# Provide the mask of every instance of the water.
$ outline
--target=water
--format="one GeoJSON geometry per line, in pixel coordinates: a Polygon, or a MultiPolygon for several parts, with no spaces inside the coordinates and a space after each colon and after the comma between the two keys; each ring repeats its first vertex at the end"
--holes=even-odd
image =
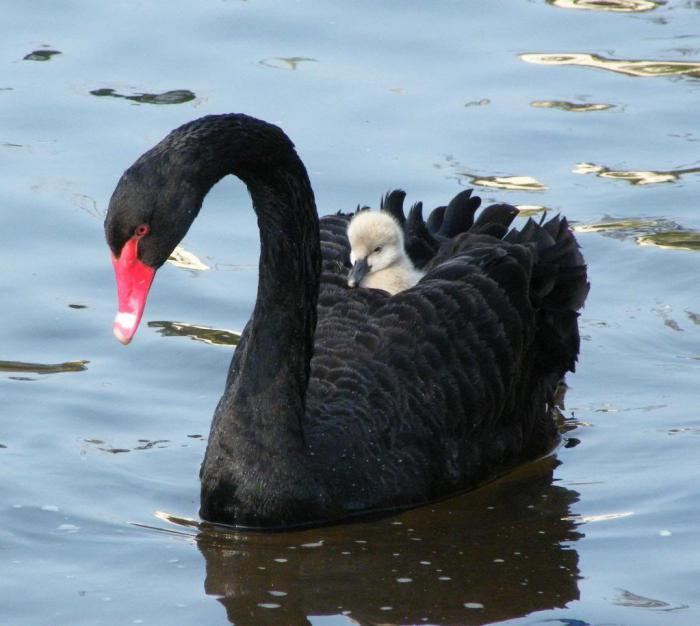
{"type": "Polygon", "coordinates": [[[0,625],[226,624],[373,624],[700,624],[698,500],[700,337],[696,250],[700,247],[698,128],[700,9],[697,2],[530,0],[357,3],[229,1],[1,3],[0,144],[3,323],[0,371],[0,625]],[[100,219],[121,171],[172,128],[203,113],[244,111],[283,125],[308,166],[321,213],[375,203],[389,187],[403,186],[412,200],[437,205],[472,183],[484,198],[560,210],[576,222],[594,285],[581,321],[584,338],[578,371],[569,381],[566,442],[553,458],[536,463],[469,494],[390,519],[283,535],[234,535],[198,531],[178,518],[197,518],[199,462],[235,340],[252,308],[256,288],[257,229],[244,187],[232,178],[217,184],[183,247],[209,270],[167,264],[159,273],[140,333],[126,350],[110,336],[117,297],[100,219]]]}

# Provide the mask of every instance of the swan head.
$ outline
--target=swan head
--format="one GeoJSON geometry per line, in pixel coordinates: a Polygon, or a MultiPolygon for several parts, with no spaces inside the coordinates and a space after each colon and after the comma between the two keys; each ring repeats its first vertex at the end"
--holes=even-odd
{"type": "Polygon", "coordinates": [[[350,260],[353,266],[348,278],[348,286],[353,287],[361,286],[363,280],[368,274],[388,268],[405,256],[403,231],[400,225],[389,213],[381,211],[377,212],[367,210],[356,213],[348,227],[348,237],[351,247],[350,260]]]}
{"type": "Polygon", "coordinates": [[[113,326],[113,334],[123,344],[128,344],[136,332],[144,310],[149,290],[157,269],[163,265],[187,231],[198,212],[202,202],[202,194],[183,177],[170,177],[165,179],[152,161],[146,158],[146,154],[123,174],[111,198],[104,225],[106,239],[111,251],[117,286],[118,310],[113,326]]]}

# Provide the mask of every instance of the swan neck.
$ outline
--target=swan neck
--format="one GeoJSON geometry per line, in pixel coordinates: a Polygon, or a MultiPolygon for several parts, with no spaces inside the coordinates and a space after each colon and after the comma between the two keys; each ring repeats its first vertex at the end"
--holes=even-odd
{"type": "Polygon", "coordinates": [[[313,193],[304,172],[304,179],[295,179],[293,185],[280,180],[273,190],[268,184],[248,184],[258,220],[261,246],[260,251],[258,293],[251,323],[257,334],[268,336],[271,345],[267,348],[281,360],[293,364],[299,375],[299,392],[305,396],[309,365],[312,353],[321,266],[319,231],[313,193]]]}
{"type": "Polygon", "coordinates": [[[239,355],[239,373],[224,394],[230,403],[229,418],[249,423],[252,431],[263,433],[270,446],[304,446],[302,425],[316,322],[316,310],[321,268],[319,228],[313,192],[302,162],[291,147],[284,159],[284,165],[252,171],[245,166],[233,168],[232,173],[246,182],[257,217],[260,234],[260,253],[257,297],[243,354],[239,355]]]}

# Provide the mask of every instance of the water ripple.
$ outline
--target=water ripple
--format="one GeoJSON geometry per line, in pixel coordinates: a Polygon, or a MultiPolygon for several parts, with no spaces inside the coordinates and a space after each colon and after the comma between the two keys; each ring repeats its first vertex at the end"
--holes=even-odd
{"type": "Polygon", "coordinates": [[[530,176],[484,176],[474,175],[467,172],[459,172],[457,175],[469,178],[471,184],[484,187],[508,190],[535,191],[543,191],[547,190],[547,186],[530,176]]]}
{"type": "Polygon", "coordinates": [[[612,603],[619,606],[657,610],[664,611],[673,611],[690,608],[685,604],[673,604],[660,600],[635,594],[627,590],[622,589],[618,589],[619,593],[618,597],[612,603]]]}
{"type": "Polygon", "coordinates": [[[298,67],[300,63],[309,62],[318,62],[318,59],[307,57],[302,57],[296,56],[294,57],[271,57],[260,60],[259,64],[263,66],[275,69],[281,69],[295,71],[298,67]]]}
{"type": "Polygon", "coordinates": [[[521,217],[530,217],[538,214],[545,213],[551,210],[551,208],[543,205],[531,204],[518,204],[515,205],[519,212],[518,215],[521,217]]]}
{"type": "Polygon", "coordinates": [[[578,224],[574,226],[574,232],[585,233],[596,232],[616,239],[627,240],[632,239],[637,244],[643,246],[651,246],[668,249],[695,251],[700,251],[700,231],[684,228],[675,222],[662,218],[623,218],[605,217],[600,223],[578,224]]]}
{"type": "Polygon", "coordinates": [[[700,251],[700,231],[679,229],[665,232],[660,232],[637,237],[636,242],[640,245],[647,246],[651,246],[668,249],[678,249],[694,251],[700,251]]]}
{"type": "Polygon", "coordinates": [[[178,245],[166,261],[175,266],[190,270],[203,271],[209,270],[211,268],[204,263],[193,253],[185,249],[182,245],[178,245]]]}
{"type": "Polygon", "coordinates": [[[677,76],[687,76],[693,78],[700,78],[700,62],[661,61],[645,60],[622,60],[606,58],[596,54],[578,53],[565,53],[551,54],[527,53],[518,55],[521,60],[528,63],[544,65],[570,65],[588,67],[610,71],[636,77],[677,76]]]}
{"type": "Polygon", "coordinates": [[[49,374],[69,372],[78,372],[87,370],[86,364],[90,362],[86,360],[79,360],[53,364],[32,363],[17,361],[0,361],[0,372],[13,372],[22,373],[49,374]]]}
{"type": "Polygon", "coordinates": [[[125,99],[139,103],[162,105],[169,104],[182,104],[193,100],[197,97],[192,91],[184,89],[180,90],[172,90],[158,94],[144,93],[140,93],[132,95],[126,95],[117,93],[114,89],[108,88],[100,88],[102,89],[91,90],[89,94],[99,97],[112,97],[125,99]]]}
{"type": "Polygon", "coordinates": [[[173,336],[188,337],[192,339],[213,345],[218,345],[237,346],[240,339],[240,334],[232,331],[185,323],[170,321],[150,321],[147,325],[152,328],[156,328],[162,336],[173,336]]]}
{"type": "Polygon", "coordinates": [[[599,177],[626,181],[633,185],[645,185],[665,183],[672,183],[678,181],[682,175],[700,173],[700,167],[684,168],[669,170],[614,170],[604,166],[591,163],[578,163],[572,172],[582,174],[594,174],[599,177]]]}
{"type": "Polygon", "coordinates": [[[654,10],[664,3],[659,1],[643,0],[547,0],[548,4],[561,8],[571,9],[629,13],[644,12],[654,10]]]}
{"type": "Polygon", "coordinates": [[[552,101],[543,100],[539,101],[534,101],[529,104],[536,108],[554,108],[570,112],[593,112],[607,110],[615,107],[613,106],[615,105],[602,103],[578,103],[566,101],[552,101]]]}
{"type": "Polygon", "coordinates": [[[47,49],[43,49],[39,50],[35,50],[23,57],[23,60],[36,61],[42,62],[49,61],[53,56],[61,54],[61,52],[57,50],[47,49]]]}

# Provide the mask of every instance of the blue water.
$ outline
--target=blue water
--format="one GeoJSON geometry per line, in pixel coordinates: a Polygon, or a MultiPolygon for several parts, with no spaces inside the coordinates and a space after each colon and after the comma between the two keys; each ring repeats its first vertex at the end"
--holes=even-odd
{"type": "Polygon", "coordinates": [[[662,625],[700,623],[700,507],[697,496],[700,436],[700,305],[698,301],[699,189],[700,6],[691,1],[638,2],[639,12],[612,12],[613,4],[534,0],[350,3],[213,0],[198,3],[125,0],[118,2],[0,2],[0,171],[2,334],[0,386],[0,625],[234,624],[468,624],[662,625]],[[110,335],[116,300],[112,270],[102,232],[102,216],[119,175],[135,158],[177,125],[206,113],[243,112],[280,124],[292,138],[309,171],[321,213],[376,203],[387,188],[404,187],[410,200],[439,205],[472,180],[482,198],[563,211],[575,224],[590,270],[592,291],[580,322],[584,339],[577,373],[569,378],[566,443],[550,458],[459,498],[383,521],[281,535],[200,535],[176,518],[197,518],[199,469],[209,425],[234,347],[161,334],[157,322],[174,322],[240,331],[253,307],[257,277],[258,230],[244,186],[230,178],[215,186],[183,247],[211,269],[198,271],[167,264],[158,274],[141,329],[126,350],[110,335]],[[586,112],[590,103],[612,106],[586,112]]]}

